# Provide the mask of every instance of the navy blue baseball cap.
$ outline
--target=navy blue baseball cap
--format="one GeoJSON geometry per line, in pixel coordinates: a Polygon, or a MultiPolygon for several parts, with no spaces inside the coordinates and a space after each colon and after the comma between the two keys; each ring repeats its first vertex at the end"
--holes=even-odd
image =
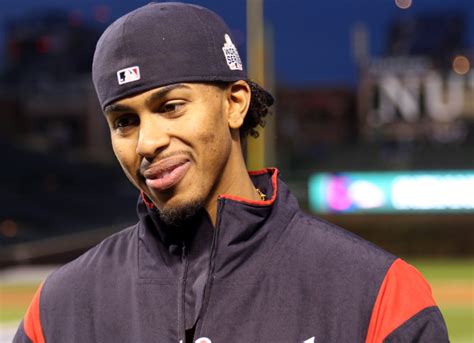
{"type": "MultiPolygon", "coordinates": [[[[197,5],[173,2],[166,3],[151,3],[135,10],[118,19],[107,28],[98,41],[93,60],[92,74],[94,84],[102,109],[120,99],[158,87],[179,82],[213,82],[217,81],[230,82],[247,79],[247,75],[230,31],[222,19],[212,11],[197,5]]],[[[265,91],[272,100],[271,95],[265,91]]]]}

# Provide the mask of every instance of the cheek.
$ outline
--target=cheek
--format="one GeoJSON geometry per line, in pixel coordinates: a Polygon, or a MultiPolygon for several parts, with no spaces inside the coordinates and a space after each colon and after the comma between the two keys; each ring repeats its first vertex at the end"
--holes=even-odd
{"type": "Polygon", "coordinates": [[[138,187],[136,172],[135,161],[134,154],[132,153],[130,148],[112,140],[112,145],[114,153],[118,161],[125,173],[128,179],[137,187],[138,187]]]}
{"type": "Polygon", "coordinates": [[[231,141],[230,132],[226,126],[219,126],[213,125],[212,129],[203,131],[199,136],[199,140],[202,146],[205,151],[205,155],[208,159],[210,158],[215,159],[218,164],[218,160],[222,159],[227,156],[230,151],[231,141]]]}
{"type": "Polygon", "coordinates": [[[215,148],[216,143],[218,143],[217,140],[217,136],[215,131],[206,131],[208,132],[203,132],[199,138],[203,145],[212,149],[215,148]]]}
{"type": "Polygon", "coordinates": [[[115,155],[117,159],[122,166],[123,167],[126,160],[126,154],[121,144],[116,141],[112,139],[112,147],[115,155]]]}
{"type": "Polygon", "coordinates": [[[226,107],[221,94],[216,92],[215,94],[211,93],[207,96],[203,98],[202,102],[198,103],[194,109],[196,116],[188,117],[192,123],[192,130],[195,134],[195,138],[199,145],[205,149],[207,153],[216,153],[223,150],[227,146],[230,135],[228,124],[226,118],[226,107]]]}

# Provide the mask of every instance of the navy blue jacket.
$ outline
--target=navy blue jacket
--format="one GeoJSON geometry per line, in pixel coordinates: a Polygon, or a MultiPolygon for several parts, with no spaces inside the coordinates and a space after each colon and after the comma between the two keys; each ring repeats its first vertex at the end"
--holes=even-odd
{"type": "Polygon", "coordinates": [[[156,210],[142,198],[138,203],[139,223],[110,237],[77,259],[54,272],[39,289],[17,333],[14,342],[82,343],[105,342],[185,342],[185,329],[195,328],[194,341],[200,343],[259,342],[263,343],[314,342],[448,342],[447,331],[442,317],[431,295],[430,287],[416,269],[396,257],[344,230],[303,213],[276,170],[267,170],[251,173],[254,184],[270,197],[268,201],[251,201],[227,195],[220,195],[215,229],[205,211],[200,212],[185,227],[170,229],[161,222],[156,210]]]}

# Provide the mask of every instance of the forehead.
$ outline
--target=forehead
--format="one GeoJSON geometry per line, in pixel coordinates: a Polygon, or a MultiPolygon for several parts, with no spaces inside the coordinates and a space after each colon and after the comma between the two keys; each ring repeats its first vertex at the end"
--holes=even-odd
{"type": "Polygon", "coordinates": [[[207,95],[210,91],[215,91],[220,88],[212,84],[202,83],[177,83],[154,88],[116,101],[111,104],[106,106],[104,110],[105,114],[112,112],[122,111],[126,107],[141,105],[149,106],[151,104],[157,101],[161,101],[167,98],[167,96],[175,94],[175,95],[195,97],[207,95]]]}

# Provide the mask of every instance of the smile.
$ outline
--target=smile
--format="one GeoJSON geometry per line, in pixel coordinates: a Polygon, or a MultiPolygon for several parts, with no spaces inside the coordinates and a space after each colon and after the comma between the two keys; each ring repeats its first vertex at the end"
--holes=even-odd
{"type": "Polygon", "coordinates": [[[146,180],[147,186],[157,191],[164,191],[176,185],[184,177],[191,165],[190,161],[187,158],[181,157],[171,157],[160,161],[150,166],[143,174],[146,180]]]}

